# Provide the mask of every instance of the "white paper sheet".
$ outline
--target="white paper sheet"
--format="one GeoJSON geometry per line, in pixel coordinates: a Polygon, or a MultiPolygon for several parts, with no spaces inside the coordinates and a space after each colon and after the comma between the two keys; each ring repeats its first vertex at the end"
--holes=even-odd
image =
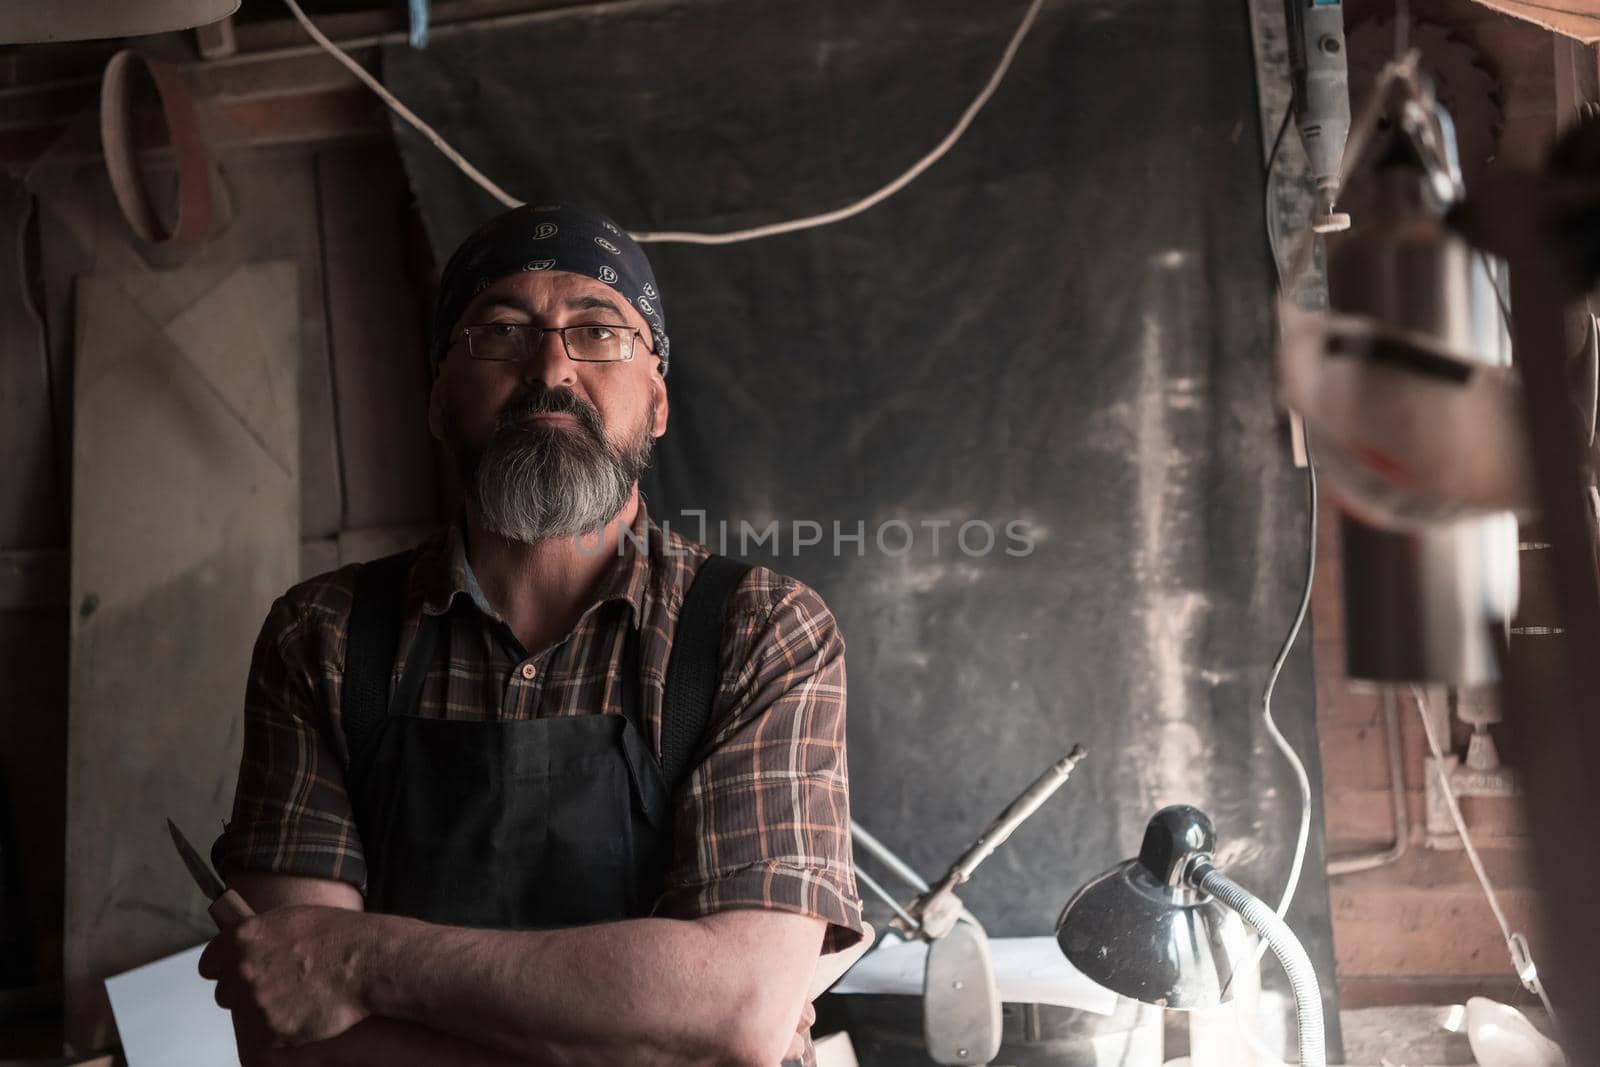
{"type": "MultiPolygon", "coordinates": [[[[1087,978],[1065,958],[1054,938],[1045,936],[1024,938],[997,938],[989,941],[1000,996],[1003,1002],[1049,1004],[1073,1008],[1101,1015],[1113,1014],[1118,996],[1087,978]]],[[[907,942],[890,933],[830,990],[836,993],[921,995],[928,945],[920,940],[907,942]]]]}
{"type": "Polygon", "coordinates": [[[213,983],[200,977],[196,968],[203,945],[198,946],[105,980],[128,1067],[240,1067],[230,1014],[215,1004],[213,983]]]}

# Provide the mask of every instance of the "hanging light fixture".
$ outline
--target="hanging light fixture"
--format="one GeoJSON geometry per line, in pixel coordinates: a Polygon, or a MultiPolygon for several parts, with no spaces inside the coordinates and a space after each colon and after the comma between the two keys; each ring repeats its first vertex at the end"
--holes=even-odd
{"type": "Polygon", "coordinates": [[[192,28],[213,23],[234,13],[241,6],[239,0],[50,0],[46,2],[19,2],[0,4],[0,44],[48,43],[138,36],[192,28]]]}

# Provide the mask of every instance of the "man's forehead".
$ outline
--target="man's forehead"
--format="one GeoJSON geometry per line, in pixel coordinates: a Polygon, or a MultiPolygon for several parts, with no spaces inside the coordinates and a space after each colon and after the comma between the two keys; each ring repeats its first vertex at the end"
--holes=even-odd
{"type": "Polygon", "coordinates": [[[556,303],[581,295],[609,298],[619,304],[626,303],[626,299],[609,286],[585,275],[557,270],[526,270],[511,273],[489,285],[479,296],[479,300],[491,300],[497,296],[513,295],[538,302],[556,303]]]}
{"type": "Polygon", "coordinates": [[[558,271],[521,271],[497,280],[476,297],[463,316],[463,323],[474,314],[495,305],[521,310],[537,315],[549,314],[559,310],[609,309],[625,318],[628,323],[649,333],[649,326],[623,295],[604,283],[580,274],[558,271]]]}

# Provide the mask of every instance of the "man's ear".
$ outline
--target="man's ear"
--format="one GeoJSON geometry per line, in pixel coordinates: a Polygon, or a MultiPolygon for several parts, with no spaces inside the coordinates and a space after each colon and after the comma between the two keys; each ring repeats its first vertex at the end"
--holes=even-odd
{"type": "Polygon", "coordinates": [[[662,437],[666,431],[669,411],[668,396],[663,375],[658,372],[651,376],[653,426],[652,427],[652,436],[658,438],[662,437]]]}

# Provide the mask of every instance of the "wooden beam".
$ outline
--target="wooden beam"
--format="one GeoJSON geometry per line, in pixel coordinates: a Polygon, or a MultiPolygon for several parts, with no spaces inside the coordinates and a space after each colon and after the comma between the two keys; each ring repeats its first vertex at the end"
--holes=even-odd
{"type": "MultiPolygon", "coordinates": [[[[389,136],[387,113],[382,103],[362,86],[320,90],[302,94],[217,101],[200,116],[202,131],[208,150],[214,158],[235,150],[276,145],[307,144],[389,136]]],[[[101,158],[98,140],[93,131],[67,122],[6,131],[0,123],[0,169],[21,174],[48,152],[56,164],[83,164],[101,158]]],[[[143,151],[140,157],[158,167],[171,155],[166,148],[143,151]]]]}
{"type": "MultiPolygon", "coordinates": [[[[203,132],[214,151],[235,144],[311,142],[379,134],[388,131],[382,106],[353,76],[306,37],[296,22],[288,21],[239,25],[239,53],[217,61],[192,60],[179,65],[201,107],[203,132]],[[363,95],[371,106],[358,102],[363,95]]],[[[40,84],[24,83],[0,90],[0,167],[20,171],[53,146],[98,99],[100,53],[91,52],[97,59],[93,67],[40,84]]],[[[659,7],[671,0],[458,0],[435,7],[431,35],[436,38],[473,29],[562,19],[581,14],[614,13],[659,7]]],[[[382,46],[407,39],[394,16],[371,12],[318,18],[318,25],[365,67],[373,69],[382,46]]]]}

